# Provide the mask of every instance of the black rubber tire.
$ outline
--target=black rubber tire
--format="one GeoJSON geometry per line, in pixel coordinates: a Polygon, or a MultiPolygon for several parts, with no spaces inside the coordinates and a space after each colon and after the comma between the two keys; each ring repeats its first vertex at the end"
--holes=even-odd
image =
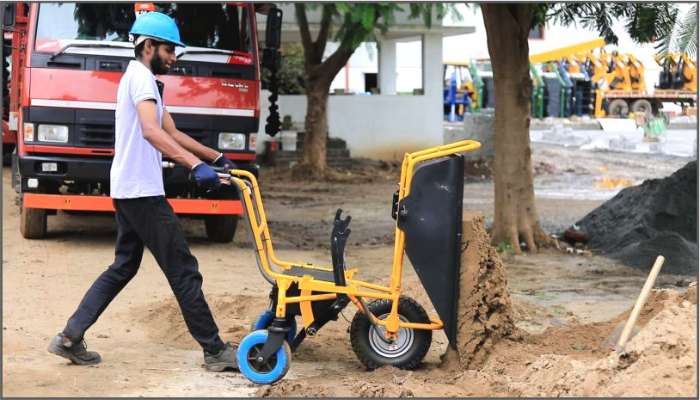
{"type": "Polygon", "coordinates": [[[20,231],[23,237],[27,239],[40,239],[46,236],[47,229],[47,214],[45,209],[27,208],[22,207],[20,211],[20,231]]]}
{"type": "MultiPolygon", "coordinates": [[[[423,360],[430,347],[432,339],[432,330],[413,329],[413,342],[405,353],[393,358],[386,357],[376,352],[370,344],[370,336],[375,329],[363,312],[358,311],[354,317],[350,329],[350,337],[353,350],[361,363],[369,370],[373,370],[382,366],[389,365],[402,369],[410,370],[418,367],[423,360]]],[[[429,323],[429,317],[423,308],[413,299],[401,296],[398,308],[399,315],[411,322],[429,323]]],[[[369,311],[377,317],[390,313],[391,308],[391,300],[376,300],[368,305],[369,311]]]]}
{"type": "Polygon", "coordinates": [[[644,114],[646,119],[648,120],[653,116],[653,110],[652,103],[645,99],[638,99],[632,103],[631,110],[633,112],[636,114],[644,114]]]}
{"type": "Polygon", "coordinates": [[[236,230],[239,218],[238,216],[223,215],[217,215],[215,216],[208,216],[204,219],[207,238],[211,241],[222,243],[228,243],[232,241],[235,235],[236,230]]]}
{"type": "Polygon", "coordinates": [[[624,99],[614,99],[609,103],[608,110],[608,115],[615,117],[626,118],[629,113],[629,106],[624,99]]]}
{"type": "Polygon", "coordinates": [[[19,170],[18,161],[17,151],[16,146],[11,155],[11,181],[12,187],[18,195],[21,191],[21,175],[19,170]]]}
{"type": "Polygon", "coordinates": [[[3,166],[10,166],[12,163],[12,158],[15,151],[15,144],[11,144],[9,143],[7,144],[3,144],[3,148],[2,161],[3,166]]]}

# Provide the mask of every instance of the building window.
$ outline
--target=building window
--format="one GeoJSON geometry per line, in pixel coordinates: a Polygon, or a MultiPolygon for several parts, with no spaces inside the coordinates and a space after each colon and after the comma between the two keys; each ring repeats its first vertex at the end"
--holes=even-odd
{"type": "Polygon", "coordinates": [[[528,39],[538,39],[543,40],[545,35],[545,29],[543,24],[540,24],[529,31],[528,39]]]}

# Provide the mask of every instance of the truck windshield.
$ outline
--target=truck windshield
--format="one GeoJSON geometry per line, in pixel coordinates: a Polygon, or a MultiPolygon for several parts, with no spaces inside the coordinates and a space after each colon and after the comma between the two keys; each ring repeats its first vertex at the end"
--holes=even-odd
{"type": "MultiPolygon", "coordinates": [[[[251,26],[252,20],[246,7],[239,5],[212,3],[185,4],[181,3],[155,3],[156,10],[174,18],[180,30],[181,41],[188,46],[180,59],[189,59],[193,61],[231,62],[227,53],[238,55],[238,61],[249,59],[252,63],[253,41],[251,26]],[[201,51],[207,49],[216,49],[221,51],[201,51]]],[[[73,43],[82,44],[80,53],[85,53],[92,43],[96,44],[96,52],[102,54],[111,50],[104,46],[99,46],[98,42],[129,42],[129,31],[136,17],[133,3],[110,4],[104,3],[42,3],[39,7],[39,11],[36,35],[35,51],[54,53],[73,43]]],[[[118,49],[112,49],[118,55],[125,54],[118,49]]],[[[67,48],[65,52],[70,53],[71,49],[67,48]]]]}

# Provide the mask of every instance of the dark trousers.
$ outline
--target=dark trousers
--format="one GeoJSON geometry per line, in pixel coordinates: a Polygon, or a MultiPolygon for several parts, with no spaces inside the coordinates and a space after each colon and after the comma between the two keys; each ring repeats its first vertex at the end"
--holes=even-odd
{"type": "Polygon", "coordinates": [[[137,273],[142,259],[144,246],[150,250],[164,273],[177,300],[190,333],[207,353],[218,353],[224,346],[212,315],[201,289],[202,277],[198,270],[197,260],[190,252],[181,226],[171,207],[163,196],[132,199],[114,199],[118,231],[115,252],[115,259],[112,265],[100,275],[87,292],[75,312],[68,321],[63,333],[73,341],[79,341],[89,327],[93,325],[104,310],[115,297],[137,273]]]}

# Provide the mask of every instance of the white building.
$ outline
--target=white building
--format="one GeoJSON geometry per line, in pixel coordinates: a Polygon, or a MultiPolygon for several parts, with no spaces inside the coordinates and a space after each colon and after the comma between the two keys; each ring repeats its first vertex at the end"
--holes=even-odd
{"type": "MultiPolygon", "coordinates": [[[[363,93],[369,74],[376,74],[378,94],[358,94],[354,95],[332,94],[329,98],[328,113],[329,135],[346,140],[352,156],[382,159],[400,159],[405,152],[442,144],[443,133],[442,88],[442,48],[443,38],[473,32],[473,28],[466,26],[445,27],[437,17],[429,30],[420,19],[409,19],[407,11],[396,16],[396,24],[375,43],[360,47],[350,60],[348,68],[341,72],[334,81],[331,89],[333,94],[337,88],[352,93],[363,93]]],[[[291,115],[293,120],[302,127],[306,111],[306,97],[302,95],[282,95],[278,102],[281,115],[291,115]]],[[[300,41],[293,5],[285,4],[280,6],[284,13],[282,35],[282,42],[300,41]]],[[[264,95],[261,104],[261,125],[258,138],[258,151],[263,150],[264,141],[269,139],[264,133],[264,122],[267,117],[268,97],[264,95]]],[[[320,7],[307,13],[312,37],[316,39],[321,15],[320,7]]],[[[338,44],[329,43],[326,50],[326,57],[332,53],[338,44]]],[[[264,20],[258,27],[260,37],[264,37],[264,20]]]]}

